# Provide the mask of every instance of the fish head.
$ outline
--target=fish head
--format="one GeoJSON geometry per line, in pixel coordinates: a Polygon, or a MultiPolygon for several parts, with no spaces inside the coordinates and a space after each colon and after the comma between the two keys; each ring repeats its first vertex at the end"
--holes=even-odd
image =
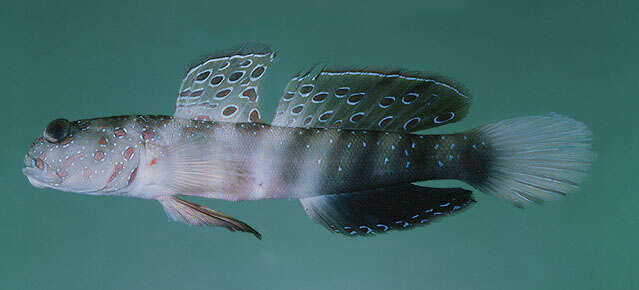
{"type": "Polygon", "coordinates": [[[141,143],[136,133],[135,122],[128,120],[128,117],[113,117],[109,118],[72,121],[64,119],[57,119],[50,122],[46,127],[42,135],[35,138],[24,158],[25,167],[22,171],[32,185],[38,188],[51,188],[64,191],[89,194],[106,194],[121,191],[131,184],[135,178],[139,159],[141,143]]]}

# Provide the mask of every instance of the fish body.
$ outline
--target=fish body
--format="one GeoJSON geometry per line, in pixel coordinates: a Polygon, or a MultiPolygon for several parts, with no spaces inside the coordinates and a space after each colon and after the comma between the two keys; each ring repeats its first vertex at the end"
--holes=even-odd
{"type": "Polygon", "coordinates": [[[32,144],[25,158],[24,174],[34,186],[87,194],[116,195],[157,200],[171,219],[193,225],[223,226],[229,229],[260,234],[245,223],[216,211],[184,200],[178,196],[195,196],[236,201],[281,198],[299,198],[309,217],[335,232],[350,235],[364,235],[411,228],[468,207],[473,201],[470,191],[459,188],[431,188],[416,186],[414,182],[442,179],[455,179],[520,206],[557,198],[578,187],[592,159],[589,142],[590,132],[583,124],[557,114],[517,118],[493,123],[455,134],[423,135],[414,132],[460,120],[467,112],[471,98],[457,86],[441,78],[390,72],[313,69],[296,75],[285,89],[272,124],[262,122],[258,104],[258,83],[276,53],[258,45],[211,57],[188,70],[179,93],[175,116],[133,115],[71,121],[55,119],[32,144]]]}

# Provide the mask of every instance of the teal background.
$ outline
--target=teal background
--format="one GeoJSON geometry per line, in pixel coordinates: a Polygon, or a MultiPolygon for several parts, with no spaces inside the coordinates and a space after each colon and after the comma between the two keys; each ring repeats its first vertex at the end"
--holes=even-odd
{"type": "Polygon", "coordinates": [[[1,189],[0,216],[0,289],[639,289],[637,147],[639,143],[637,105],[639,3],[635,1],[289,1],[208,1],[3,1],[0,13],[0,71],[2,134],[0,181],[1,189]],[[369,238],[348,238],[331,234],[308,218],[296,200],[272,200],[237,203],[201,199],[197,201],[249,223],[265,235],[262,242],[247,234],[169,223],[160,205],[153,201],[116,197],[93,197],[33,188],[21,173],[23,157],[30,143],[54,117],[77,119],[123,114],[172,114],[178,87],[187,64],[214,50],[235,46],[250,39],[265,42],[281,50],[277,62],[270,68],[262,90],[264,115],[271,116],[282,89],[292,74],[315,63],[364,66],[387,66],[438,72],[464,84],[475,97],[469,116],[461,122],[442,128],[436,132],[453,132],[509,117],[556,112],[581,120],[592,129],[598,158],[581,190],[560,201],[521,210],[479,192],[474,208],[425,228],[369,238]]]}

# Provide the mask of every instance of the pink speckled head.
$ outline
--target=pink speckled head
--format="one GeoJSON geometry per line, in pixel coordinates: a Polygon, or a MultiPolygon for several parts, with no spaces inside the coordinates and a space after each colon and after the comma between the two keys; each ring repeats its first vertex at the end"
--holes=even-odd
{"type": "Polygon", "coordinates": [[[33,186],[40,188],[52,188],[65,191],[90,194],[102,194],[116,192],[126,187],[135,179],[142,142],[136,124],[135,117],[128,117],[124,116],[86,120],[80,120],[71,122],[64,119],[57,119],[48,124],[42,136],[36,138],[27,153],[24,160],[26,167],[22,170],[33,186]]]}

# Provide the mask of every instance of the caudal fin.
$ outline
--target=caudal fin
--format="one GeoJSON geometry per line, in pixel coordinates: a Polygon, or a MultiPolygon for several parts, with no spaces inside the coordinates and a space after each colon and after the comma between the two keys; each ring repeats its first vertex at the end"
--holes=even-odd
{"type": "Polygon", "coordinates": [[[591,133],[584,124],[573,119],[555,114],[521,117],[488,124],[472,130],[479,134],[491,151],[492,158],[490,158],[485,178],[472,185],[483,192],[493,195],[510,202],[519,207],[529,204],[536,203],[559,198],[576,189],[584,178],[594,158],[590,143],[591,133]]]}

